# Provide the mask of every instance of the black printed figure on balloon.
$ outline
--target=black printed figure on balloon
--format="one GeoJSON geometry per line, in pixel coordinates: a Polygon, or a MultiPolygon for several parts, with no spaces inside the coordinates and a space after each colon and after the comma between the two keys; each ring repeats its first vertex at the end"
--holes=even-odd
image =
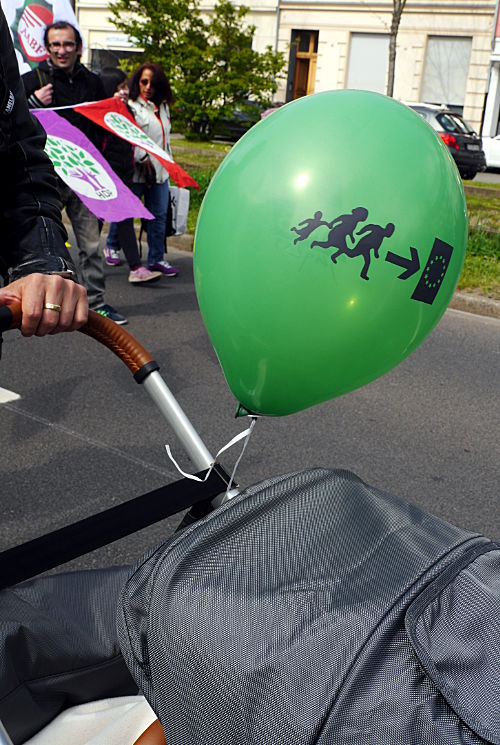
{"type": "Polygon", "coordinates": [[[327,239],[323,242],[317,241],[313,241],[310,247],[318,246],[324,248],[338,248],[340,252],[348,254],[350,249],[347,246],[347,237],[349,236],[354,245],[354,231],[358,224],[366,219],[368,215],[368,210],[363,207],[358,207],[353,209],[351,213],[345,214],[338,217],[330,223],[325,223],[330,229],[327,239]]]}
{"type": "Polygon", "coordinates": [[[322,211],[316,211],[313,218],[307,218],[300,222],[296,227],[292,227],[291,231],[297,232],[298,236],[294,241],[294,246],[299,241],[303,241],[317,228],[321,226],[329,226],[328,222],[322,220],[322,211]]]}
{"type": "Polygon", "coordinates": [[[368,224],[355,234],[358,236],[362,236],[353,249],[341,248],[336,253],[331,256],[332,263],[336,263],[337,257],[344,253],[350,258],[359,256],[363,256],[364,260],[364,264],[360,274],[361,278],[368,280],[369,278],[367,273],[369,268],[371,259],[370,253],[373,249],[375,258],[379,259],[379,249],[385,237],[390,237],[394,232],[394,224],[388,223],[385,228],[378,225],[368,224]]]}

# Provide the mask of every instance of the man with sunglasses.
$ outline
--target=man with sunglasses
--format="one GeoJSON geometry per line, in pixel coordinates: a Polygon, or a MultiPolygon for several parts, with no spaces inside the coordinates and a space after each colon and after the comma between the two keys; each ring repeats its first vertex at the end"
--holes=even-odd
{"type": "MultiPolygon", "coordinates": [[[[49,58],[22,77],[30,108],[70,107],[81,103],[100,100],[106,97],[100,78],[85,67],[80,61],[82,50],[82,41],[79,31],[66,21],[59,21],[46,27],[44,41],[49,58]]],[[[105,286],[103,254],[101,248],[101,234],[99,221],[88,209],[79,198],[62,180],[58,179],[60,195],[67,212],[78,244],[79,267],[82,281],[87,290],[89,307],[119,324],[127,324],[127,319],[104,301],[105,286]]],[[[71,108],[65,108],[57,112],[85,134],[98,149],[102,150],[104,130],[71,108]]]]}

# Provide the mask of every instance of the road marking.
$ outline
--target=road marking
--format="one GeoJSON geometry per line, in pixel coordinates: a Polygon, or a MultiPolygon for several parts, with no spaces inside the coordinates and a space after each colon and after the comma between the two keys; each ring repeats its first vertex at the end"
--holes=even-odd
{"type": "Polygon", "coordinates": [[[20,399],[21,397],[20,395],[12,391],[10,391],[4,388],[0,387],[0,404],[3,404],[20,399]]]}
{"type": "MultiPolygon", "coordinates": [[[[83,435],[76,431],[38,415],[10,405],[7,402],[5,407],[15,414],[20,415],[51,428],[64,435],[68,435],[83,442],[88,445],[105,451],[146,469],[160,474],[164,476],[173,476],[178,477],[178,473],[172,469],[168,468],[162,468],[156,465],[130,455],[119,449],[95,439],[83,435]]],[[[16,398],[21,398],[16,394],[11,394],[16,398]]],[[[0,392],[4,390],[0,388],[0,392]]]]}

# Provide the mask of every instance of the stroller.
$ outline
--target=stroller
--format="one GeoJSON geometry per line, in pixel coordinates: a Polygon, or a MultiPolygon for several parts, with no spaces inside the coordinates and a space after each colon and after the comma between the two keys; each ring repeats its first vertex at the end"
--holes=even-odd
{"type": "MultiPolygon", "coordinates": [[[[195,745],[388,745],[500,744],[500,546],[479,535],[455,527],[398,498],[367,485],[350,472],[315,468],[272,478],[239,491],[203,444],[158,373],[158,365],[127,331],[94,313],[83,330],[116,353],[150,394],[181,440],[200,476],[210,475],[202,482],[184,480],[2,553],[2,662],[0,712],[2,745],[23,743],[69,705],[142,691],[159,720],[149,728],[148,741],[195,745]],[[177,531],[163,543],[150,549],[134,566],[30,578],[163,517],[188,509],[177,531]]],[[[19,325],[18,308],[0,309],[4,329],[19,325]]]]}

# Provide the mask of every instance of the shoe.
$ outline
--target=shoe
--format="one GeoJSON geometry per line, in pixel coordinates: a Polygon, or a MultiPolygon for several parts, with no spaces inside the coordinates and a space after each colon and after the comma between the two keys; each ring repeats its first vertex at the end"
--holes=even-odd
{"type": "Polygon", "coordinates": [[[108,304],[103,304],[92,309],[99,314],[110,319],[119,325],[124,325],[128,323],[128,320],[122,315],[116,311],[113,307],[108,304]]]}
{"type": "Polygon", "coordinates": [[[148,269],[152,271],[157,271],[161,272],[164,276],[174,277],[179,274],[179,270],[176,268],[170,265],[170,263],[166,261],[160,261],[148,266],[148,269]]]}
{"type": "Polygon", "coordinates": [[[106,244],[104,251],[105,263],[110,266],[119,266],[121,263],[119,252],[114,250],[107,245],[106,244]]]}
{"type": "Polygon", "coordinates": [[[144,266],[140,266],[135,269],[130,271],[128,279],[129,283],[143,283],[156,281],[162,277],[162,273],[159,271],[151,271],[144,266]]]}

